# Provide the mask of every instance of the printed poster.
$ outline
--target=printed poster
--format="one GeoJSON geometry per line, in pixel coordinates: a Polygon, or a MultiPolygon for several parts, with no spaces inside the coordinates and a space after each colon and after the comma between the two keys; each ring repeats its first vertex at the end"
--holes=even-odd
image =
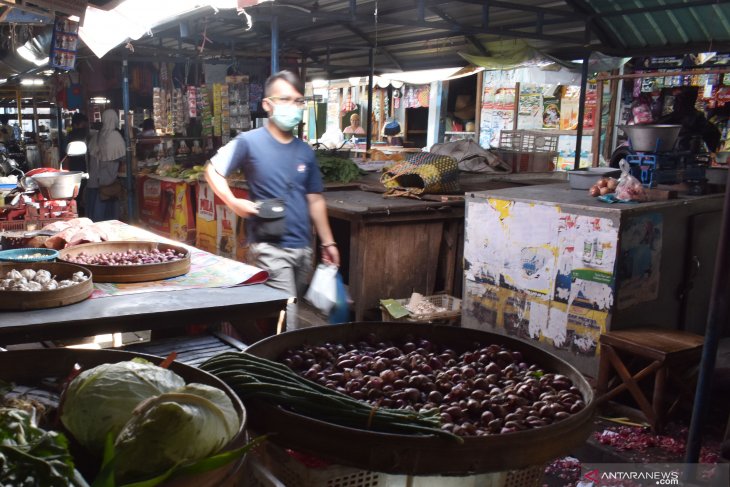
{"type": "Polygon", "coordinates": [[[543,128],[550,129],[560,129],[560,119],[561,115],[560,110],[560,102],[558,98],[550,97],[545,97],[543,100],[543,128]]]}
{"type": "Polygon", "coordinates": [[[607,327],[615,293],[614,269],[617,256],[618,230],[610,219],[563,213],[558,205],[543,205],[494,199],[467,202],[468,216],[464,247],[466,284],[465,291],[469,305],[464,311],[468,323],[471,318],[480,326],[502,330],[509,335],[546,344],[553,348],[588,357],[595,356],[600,335],[607,327]]]}
{"type": "Polygon", "coordinates": [[[640,303],[657,300],[659,289],[661,256],[663,233],[663,216],[659,213],[651,213],[628,219],[622,231],[622,264],[618,269],[618,309],[625,309],[640,303]]]}
{"type": "Polygon", "coordinates": [[[542,129],[543,125],[542,117],[543,107],[543,96],[542,91],[539,86],[535,85],[522,84],[520,87],[520,94],[518,111],[519,115],[518,120],[518,129],[534,130],[535,129],[542,129]]]}

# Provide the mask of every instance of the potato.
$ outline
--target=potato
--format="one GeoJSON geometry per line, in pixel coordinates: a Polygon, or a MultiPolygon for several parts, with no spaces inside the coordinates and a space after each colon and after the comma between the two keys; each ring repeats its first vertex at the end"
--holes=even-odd
{"type": "Polygon", "coordinates": [[[614,178],[609,178],[607,182],[607,186],[611,191],[615,191],[616,188],[618,184],[618,181],[614,178]]]}
{"type": "Polygon", "coordinates": [[[611,190],[607,187],[602,187],[598,190],[600,191],[600,195],[605,195],[611,192],[611,190]]]}
{"type": "Polygon", "coordinates": [[[589,195],[595,197],[600,195],[600,189],[598,186],[594,185],[589,189],[589,195]]]}
{"type": "Polygon", "coordinates": [[[601,178],[601,179],[597,181],[596,186],[599,188],[603,188],[607,186],[607,182],[606,178],[601,178]]]}

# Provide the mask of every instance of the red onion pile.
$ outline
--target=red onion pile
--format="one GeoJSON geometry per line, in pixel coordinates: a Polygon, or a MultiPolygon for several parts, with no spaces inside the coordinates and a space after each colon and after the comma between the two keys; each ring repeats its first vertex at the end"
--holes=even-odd
{"type": "Polygon", "coordinates": [[[176,261],[184,258],[185,254],[176,251],[172,249],[162,251],[158,249],[152,249],[150,250],[128,250],[124,252],[114,252],[94,254],[89,254],[82,252],[74,256],[66,256],[65,260],[72,263],[84,265],[103,265],[112,266],[131,265],[154,264],[176,261]]]}
{"type": "Polygon", "coordinates": [[[525,363],[521,353],[496,344],[486,345],[476,344],[469,350],[460,353],[447,347],[438,346],[430,341],[409,336],[397,346],[391,342],[380,342],[372,333],[363,341],[345,344],[327,343],[321,346],[306,345],[285,352],[280,361],[304,377],[363,401],[382,407],[420,411],[439,409],[442,429],[463,436],[477,436],[512,432],[545,426],[563,420],[585,408],[585,403],[579,389],[565,376],[544,371],[536,365],[525,363]]]}

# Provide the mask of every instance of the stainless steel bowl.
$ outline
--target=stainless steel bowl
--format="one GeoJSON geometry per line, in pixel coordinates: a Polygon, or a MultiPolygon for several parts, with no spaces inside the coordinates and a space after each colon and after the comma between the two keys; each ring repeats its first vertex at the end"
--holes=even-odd
{"type": "Polygon", "coordinates": [[[667,152],[673,150],[676,141],[682,126],[680,125],[622,125],[618,127],[623,130],[629,138],[633,149],[638,152],[667,152]]]}
{"type": "Polygon", "coordinates": [[[75,198],[78,194],[81,181],[84,177],[88,177],[88,174],[78,171],[71,171],[69,172],[49,172],[37,174],[31,177],[38,185],[43,196],[47,199],[64,199],[75,198]]]}

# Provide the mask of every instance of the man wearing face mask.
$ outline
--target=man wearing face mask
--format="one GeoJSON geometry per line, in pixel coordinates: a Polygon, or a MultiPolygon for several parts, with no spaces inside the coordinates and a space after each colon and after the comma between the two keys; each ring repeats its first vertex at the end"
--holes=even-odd
{"type": "MultiPolygon", "coordinates": [[[[247,235],[252,243],[250,249],[255,265],[268,271],[270,277],[266,284],[302,298],[312,266],[311,229],[313,224],[319,238],[323,261],[339,266],[340,258],[328,221],[325,201],[321,193],[324,188],[314,153],[306,143],[294,137],[292,132],[301,122],[305,105],[303,84],[295,74],[289,71],[280,71],[266,80],[263,106],[270,119],[265,126],[239,135],[219,150],[206,167],[206,180],[216,194],[238,215],[247,219],[247,235]],[[224,178],[238,168],[242,169],[247,179],[251,200],[235,197],[224,178]],[[285,213],[283,218],[272,222],[282,222],[280,233],[273,228],[271,217],[276,217],[276,211],[285,213]]],[[[287,329],[295,329],[297,325],[295,304],[287,307],[287,329]]]]}

